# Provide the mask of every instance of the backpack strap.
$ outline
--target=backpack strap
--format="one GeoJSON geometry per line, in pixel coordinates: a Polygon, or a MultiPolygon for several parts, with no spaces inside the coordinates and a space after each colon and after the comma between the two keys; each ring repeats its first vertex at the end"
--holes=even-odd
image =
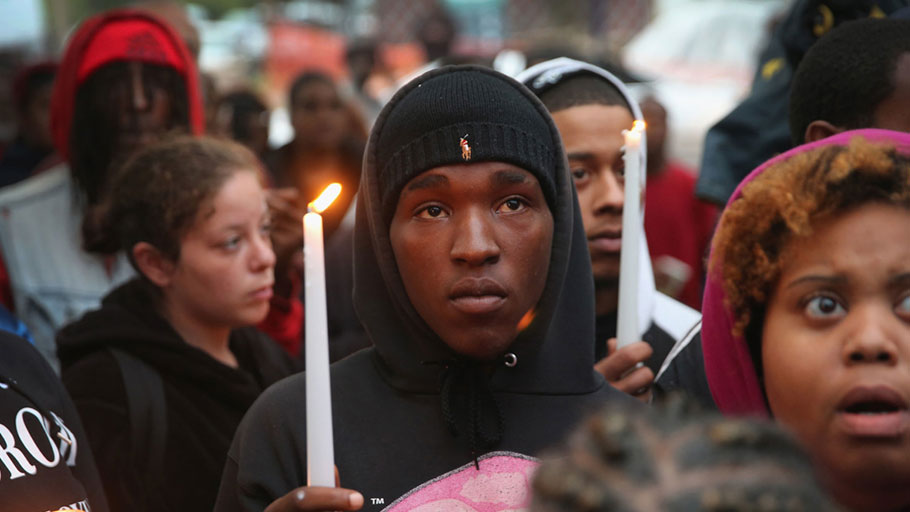
{"type": "Polygon", "coordinates": [[[162,488],[161,476],[164,472],[164,457],[167,433],[167,413],[163,383],[159,374],[147,364],[129,353],[118,349],[109,349],[119,365],[126,393],[130,427],[130,441],[131,457],[142,478],[147,484],[149,492],[162,488]]]}

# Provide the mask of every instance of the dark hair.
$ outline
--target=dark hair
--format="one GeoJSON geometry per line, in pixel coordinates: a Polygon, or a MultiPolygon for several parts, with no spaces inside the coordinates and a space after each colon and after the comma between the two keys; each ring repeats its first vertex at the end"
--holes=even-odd
{"type": "Polygon", "coordinates": [[[334,80],[328,75],[324,73],[316,71],[307,71],[297,76],[291,84],[288,95],[288,110],[294,110],[296,98],[301,89],[313,83],[321,83],[329,85],[334,88],[336,87],[334,80]]]}
{"type": "Polygon", "coordinates": [[[894,77],[899,58],[910,51],[910,20],[880,19],[871,18],[845,23],[824,36],[810,48],[800,63],[791,85],[789,116],[791,138],[796,145],[804,142],[805,132],[810,123],[817,120],[823,120],[845,129],[873,127],[875,108],[895,90],[894,77]]]}
{"type": "Polygon", "coordinates": [[[225,95],[219,99],[217,109],[219,117],[223,109],[229,117],[229,126],[230,136],[233,140],[242,141],[249,141],[252,135],[247,120],[252,116],[259,116],[269,110],[259,97],[251,91],[247,90],[238,90],[225,95]]]}
{"type": "Polygon", "coordinates": [[[836,510],[819,488],[809,459],[794,439],[773,423],[746,419],[729,419],[716,414],[698,414],[693,404],[677,396],[671,398],[665,408],[638,409],[610,407],[592,416],[573,435],[559,457],[544,462],[533,478],[531,512],[616,511],[631,512],[659,510],[673,512],[709,511],[740,512],[759,510],[768,512],[796,510],[831,511],[836,510]]]}
{"type": "MultiPolygon", "coordinates": [[[[109,174],[118,163],[114,161],[117,156],[116,151],[120,125],[118,118],[119,113],[114,110],[120,106],[111,101],[117,89],[129,85],[129,62],[113,62],[95,70],[78,88],[75,98],[73,117],[70,132],[70,169],[78,189],[90,205],[97,203],[109,174]]],[[[167,92],[171,101],[171,110],[168,128],[188,130],[189,124],[188,95],[183,79],[175,69],[166,66],[142,63],[142,79],[144,83],[160,87],[167,92]]]]}
{"type": "Polygon", "coordinates": [[[131,250],[138,242],[148,242],[173,262],[179,259],[181,238],[196,220],[201,207],[216,195],[221,186],[235,173],[244,171],[260,173],[261,169],[258,159],[245,147],[232,141],[210,137],[177,136],[151,145],[136,152],[113,176],[102,203],[88,212],[83,223],[84,250],[91,253],[112,254],[124,249],[134,266],[131,250]]]}
{"type": "Polygon", "coordinates": [[[583,72],[566,78],[545,90],[539,95],[541,102],[545,105],[549,112],[553,113],[573,107],[593,104],[611,106],[621,106],[631,111],[628,101],[619,90],[604,78],[589,72],[583,72]]]}

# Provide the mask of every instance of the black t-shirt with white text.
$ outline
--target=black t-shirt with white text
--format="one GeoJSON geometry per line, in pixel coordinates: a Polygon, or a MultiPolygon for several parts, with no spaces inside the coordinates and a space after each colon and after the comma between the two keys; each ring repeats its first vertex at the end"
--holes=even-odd
{"type": "Polygon", "coordinates": [[[51,368],[28,342],[4,332],[0,332],[0,444],[0,507],[5,512],[41,512],[61,510],[106,511],[106,505],[94,462],[75,409],[59,380],[51,368]]]}

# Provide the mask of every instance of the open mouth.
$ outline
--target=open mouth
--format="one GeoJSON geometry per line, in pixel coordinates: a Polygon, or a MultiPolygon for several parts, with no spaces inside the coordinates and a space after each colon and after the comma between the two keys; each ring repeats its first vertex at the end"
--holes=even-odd
{"type": "Polygon", "coordinates": [[[886,402],[872,401],[867,402],[862,402],[851,405],[845,408],[844,411],[849,414],[862,414],[867,415],[888,414],[898,412],[901,410],[896,404],[886,402]]]}
{"type": "Polygon", "coordinates": [[[874,387],[858,387],[853,389],[843,398],[838,409],[838,414],[848,434],[860,437],[898,437],[910,429],[910,413],[907,402],[901,395],[891,388],[883,386],[874,387]]]}

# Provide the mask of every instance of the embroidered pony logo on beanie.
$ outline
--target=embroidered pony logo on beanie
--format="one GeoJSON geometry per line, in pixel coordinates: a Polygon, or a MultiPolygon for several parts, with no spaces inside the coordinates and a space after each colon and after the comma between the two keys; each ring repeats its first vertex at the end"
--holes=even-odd
{"type": "Polygon", "coordinates": [[[459,144],[461,148],[463,161],[470,161],[472,157],[472,150],[467,140],[468,134],[465,134],[460,140],[459,144]]]}

